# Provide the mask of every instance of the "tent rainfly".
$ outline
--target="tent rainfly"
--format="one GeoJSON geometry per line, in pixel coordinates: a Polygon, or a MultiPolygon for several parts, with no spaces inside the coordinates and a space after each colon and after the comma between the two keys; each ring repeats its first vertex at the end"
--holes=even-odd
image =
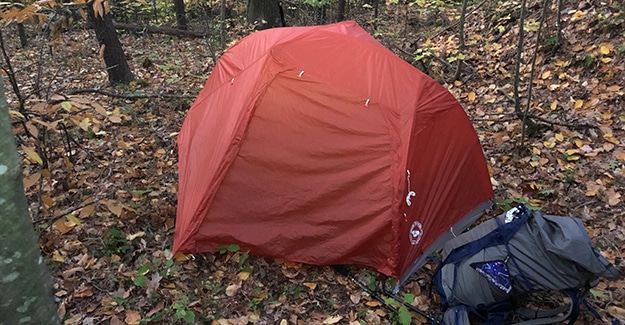
{"type": "Polygon", "coordinates": [[[238,42],[223,54],[188,113],[178,138],[179,166],[179,186],[174,253],[215,252],[219,247],[236,244],[254,254],[317,265],[354,264],[371,266],[380,272],[398,278],[400,284],[425,263],[426,256],[441,248],[445,241],[461,232],[483,214],[493,196],[489,175],[480,142],[463,108],[445,88],[389,51],[353,21],[322,26],[277,28],[254,33],[238,42]]]}

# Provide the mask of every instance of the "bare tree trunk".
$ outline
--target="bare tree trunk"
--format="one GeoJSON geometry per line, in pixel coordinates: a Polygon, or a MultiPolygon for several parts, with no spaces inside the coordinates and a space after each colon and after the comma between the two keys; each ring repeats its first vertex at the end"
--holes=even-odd
{"type": "Polygon", "coordinates": [[[257,30],[262,30],[274,27],[278,27],[280,24],[281,8],[278,0],[248,0],[247,5],[247,15],[248,23],[256,25],[257,30]]]}
{"type": "Polygon", "coordinates": [[[563,9],[563,0],[558,0],[557,7],[557,18],[556,23],[557,27],[556,40],[556,48],[559,48],[562,44],[562,37],[563,39],[562,32],[562,17],[561,17],[563,9]]]}
{"type": "Polygon", "coordinates": [[[187,30],[188,26],[187,25],[185,6],[184,0],[173,0],[176,18],[177,26],[178,29],[187,30]]]}
{"type": "Polygon", "coordinates": [[[527,97],[527,104],[523,114],[522,125],[521,146],[524,146],[524,142],[525,138],[526,130],[525,126],[528,124],[528,115],[531,103],[533,84],[533,79],[535,71],[535,67],[540,41],[543,25],[548,12],[548,9],[551,3],[551,0],[544,0],[543,5],[543,11],[540,20],[540,22],[536,37],[536,41],[533,55],[531,65],[529,83],[527,97]]]}
{"type": "Polygon", "coordinates": [[[225,49],[227,41],[226,38],[226,1],[228,0],[221,0],[220,15],[220,33],[221,49],[225,49]]]}
{"type": "Polygon", "coordinates": [[[518,117],[522,117],[521,102],[519,94],[520,72],[520,68],[522,57],[524,38],[524,24],[525,18],[526,0],[522,0],[520,9],[519,28],[519,38],[517,48],[514,77],[514,92],[513,96],[515,104],[515,112],[518,117]]]}
{"type": "MultiPolygon", "coordinates": [[[[466,47],[465,43],[464,34],[465,22],[467,5],[469,0],[463,0],[460,19],[459,26],[459,56],[463,54],[466,47]]],[[[459,80],[462,69],[463,59],[459,57],[457,60],[457,65],[456,70],[454,76],[454,80],[459,80]]]]}
{"type": "Polygon", "coordinates": [[[28,41],[26,33],[24,27],[23,23],[18,23],[17,26],[20,43],[21,47],[24,48],[28,45],[28,41]]]}
{"type": "Polygon", "coordinates": [[[89,16],[92,21],[96,37],[101,47],[104,47],[102,53],[107,69],[110,84],[123,84],[134,80],[134,76],[131,71],[128,64],[122,47],[113,24],[111,16],[108,9],[108,5],[104,2],[97,4],[90,0],[88,8],[89,16]]]}
{"type": "Polygon", "coordinates": [[[0,77],[0,244],[0,300],[0,315],[2,324],[59,324],[52,293],[52,282],[41,256],[37,240],[28,211],[28,206],[24,193],[22,182],[22,169],[20,165],[21,160],[17,153],[10,122],[3,84],[0,77]]]}
{"type": "Polygon", "coordinates": [[[379,16],[379,0],[373,0],[374,4],[374,19],[376,19],[376,21],[379,16]]]}
{"type": "Polygon", "coordinates": [[[340,0],[338,1],[337,16],[337,22],[339,22],[345,20],[345,12],[346,4],[347,0],[340,0]]]}

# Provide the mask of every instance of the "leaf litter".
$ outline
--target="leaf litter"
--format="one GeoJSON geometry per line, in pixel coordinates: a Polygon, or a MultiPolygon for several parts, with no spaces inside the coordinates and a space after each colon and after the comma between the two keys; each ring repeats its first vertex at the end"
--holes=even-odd
{"type": "MultiPolygon", "coordinates": [[[[145,36],[121,35],[137,80],[121,91],[134,94],[180,94],[179,98],[154,97],[134,99],[89,92],[70,94],[71,90],[105,87],[106,80],[95,39],[89,30],[73,30],[61,35],[62,40],[53,44],[54,57],[41,57],[45,67],[39,83],[48,87],[45,94],[32,82],[25,82],[22,90],[41,94],[29,98],[25,113],[15,109],[15,96],[8,91],[15,134],[24,160],[24,187],[34,214],[33,220],[40,232],[40,245],[54,275],[55,296],[65,324],[209,323],[214,324],[373,324],[390,323],[389,312],[380,303],[327,267],[311,266],[247,254],[234,248],[211,254],[171,256],[176,203],[177,159],[173,151],[176,137],[193,96],[198,94],[212,67],[214,54],[206,51],[200,41],[155,35],[145,36]]],[[[604,18],[625,15],[615,1],[565,2],[563,30],[566,40],[556,52],[546,48],[538,53],[534,92],[529,112],[547,122],[519,149],[521,122],[513,116],[511,83],[518,31],[511,14],[517,4],[505,1],[490,10],[477,10],[466,23],[467,47],[463,56],[471,71],[457,82],[446,80],[449,67],[435,58],[459,57],[454,28],[431,34],[416,30],[402,30],[395,24],[380,27],[376,35],[384,44],[440,81],[460,100],[473,121],[485,151],[500,210],[516,203],[530,204],[552,214],[581,217],[600,252],[623,271],[625,206],[623,198],[625,183],[625,34],[604,18]],[[405,55],[417,51],[410,39],[419,39],[420,60],[405,55]]],[[[625,281],[601,282],[590,300],[605,319],[625,319],[625,281]]],[[[433,265],[426,265],[401,291],[415,296],[412,304],[424,310],[437,311],[437,299],[428,295],[433,265]]],[[[18,50],[13,46],[12,61],[25,76],[34,76],[39,52],[36,48],[18,50]]],[[[409,9],[410,17],[429,19],[430,9],[387,4],[386,14],[409,9]]],[[[532,45],[525,46],[521,93],[527,90],[532,45]]],[[[371,284],[373,271],[363,266],[352,269],[364,283],[371,284]]],[[[456,7],[442,8],[452,24],[459,16],[456,7]]],[[[527,24],[527,41],[532,43],[536,25],[527,24]]],[[[536,23],[540,10],[530,3],[529,15],[536,23]]],[[[580,323],[601,323],[586,314],[580,323]]],[[[372,29],[366,17],[357,17],[362,26],[372,29]]],[[[426,323],[415,313],[413,322],[426,323]]]]}

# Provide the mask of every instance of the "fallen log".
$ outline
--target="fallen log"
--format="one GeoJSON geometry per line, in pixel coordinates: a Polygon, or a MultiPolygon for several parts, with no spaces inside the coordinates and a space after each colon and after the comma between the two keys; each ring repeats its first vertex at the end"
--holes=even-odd
{"type": "Polygon", "coordinates": [[[158,34],[162,34],[181,37],[204,37],[208,34],[200,31],[184,30],[179,29],[166,27],[146,26],[123,23],[114,23],[114,27],[117,29],[125,30],[133,32],[145,32],[158,34]]]}

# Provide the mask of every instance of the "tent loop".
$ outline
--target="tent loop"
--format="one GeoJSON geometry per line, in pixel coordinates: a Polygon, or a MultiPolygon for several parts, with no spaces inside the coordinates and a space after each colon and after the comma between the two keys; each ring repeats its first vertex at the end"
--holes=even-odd
{"type": "Polygon", "coordinates": [[[370,98],[369,97],[366,101],[364,106],[367,107],[369,107],[370,98]]]}
{"type": "Polygon", "coordinates": [[[301,78],[304,73],[304,70],[302,70],[298,75],[299,78],[301,78]]]}
{"type": "Polygon", "coordinates": [[[410,172],[411,171],[407,170],[407,179],[408,193],[406,197],[406,202],[407,206],[411,206],[411,198],[415,196],[416,196],[416,192],[410,190],[410,172]]]}
{"type": "Polygon", "coordinates": [[[452,234],[454,238],[457,237],[457,236],[454,231],[453,226],[449,228],[451,229],[449,230],[451,234],[452,234]]]}
{"type": "Polygon", "coordinates": [[[234,84],[235,78],[232,78],[231,81],[231,85],[234,84]]]}

